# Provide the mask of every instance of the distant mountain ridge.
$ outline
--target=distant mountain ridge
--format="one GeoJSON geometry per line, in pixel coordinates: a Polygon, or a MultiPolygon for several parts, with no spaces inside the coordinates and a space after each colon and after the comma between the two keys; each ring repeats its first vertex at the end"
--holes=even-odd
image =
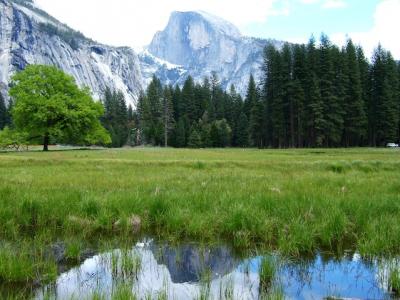
{"type": "Polygon", "coordinates": [[[187,75],[191,75],[196,81],[200,81],[206,76],[210,76],[212,72],[216,72],[224,88],[228,89],[231,84],[235,85],[238,91],[244,94],[247,87],[249,75],[253,74],[257,80],[262,76],[261,66],[263,61],[263,49],[269,42],[280,48],[284,43],[280,41],[254,38],[243,36],[234,25],[220,18],[201,11],[191,11],[189,12],[173,12],[165,29],[156,33],[147,50],[152,55],[162,60],[178,66],[185,71],[180,78],[170,78],[174,83],[182,84],[187,75]]]}
{"type": "Polygon", "coordinates": [[[268,42],[280,47],[283,42],[244,37],[234,25],[220,18],[204,12],[173,12],[165,29],[155,34],[149,46],[139,53],[128,47],[114,47],[105,45],[92,40],[62,23],[39,8],[30,0],[0,0],[0,89],[5,95],[12,74],[22,69],[28,64],[48,64],[55,65],[74,77],[79,85],[89,87],[95,99],[100,99],[106,87],[122,90],[128,103],[134,106],[141,91],[147,87],[153,75],[157,76],[163,84],[182,85],[189,74],[198,82],[216,72],[224,88],[228,89],[233,83],[239,92],[244,94],[247,87],[249,75],[253,74],[257,80],[261,77],[261,67],[263,59],[263,49],[268,42]]]}
{"type": "Polygon", "coordinates": [[[28,64],[48,64],[55,65],[74,77],[80,86],[86,86],[90,88],[95,98],[99,99],[107,86],[116,89],[121,90],[124,94],[128,103],[134,105],[137,98],[143,86],[138,56],[133,50],[127,47],[112,47],[95,42],[85,37],[80,33],[73,30],[33,5],[31,1],[12,0],[0,0],[0,86],[2,90],[6,90],[13,73],[24,68],[28,64]]]}

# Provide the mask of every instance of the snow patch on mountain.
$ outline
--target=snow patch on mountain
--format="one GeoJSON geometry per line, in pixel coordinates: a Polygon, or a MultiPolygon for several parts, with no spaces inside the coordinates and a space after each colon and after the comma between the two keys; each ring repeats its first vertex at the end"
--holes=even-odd
{"type": "Polygon", "coordinates": [[[143,78],[144,88],[148,86],[152,80],[153,76],[157,76],[163,84],[169,85],[173,85],[177,84],[180,78],[186,78],[187,70],[183,67],[179,65],[173,64],[167,61],[154,56],[145,49],[139,54],[140,63],[142,78],[143,78]]]}

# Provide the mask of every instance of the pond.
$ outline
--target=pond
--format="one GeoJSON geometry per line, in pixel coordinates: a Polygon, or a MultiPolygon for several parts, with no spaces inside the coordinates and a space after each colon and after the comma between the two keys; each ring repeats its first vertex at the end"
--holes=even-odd
{"type": "Polygon", "coordinates": [[[389,272],[395,268],[399,268],[399,260],[365,259],[355,252],[348,252],[338,259],[321,253],[311,258],[294,259],[282,257],[277,254],[239,258],[226,246],[207,247],[191,244],[172,246],[147,239],[126,250],[119,249],[96,255],[87,259],[79,266],[61,273],[55,283],[33,290],[33,299],[90,299],[95,295],[102,299],[126,299],[115,297],[123,292],[135,295],[137,299],[290,299],[397,299],[389,286],[389,272]]]}

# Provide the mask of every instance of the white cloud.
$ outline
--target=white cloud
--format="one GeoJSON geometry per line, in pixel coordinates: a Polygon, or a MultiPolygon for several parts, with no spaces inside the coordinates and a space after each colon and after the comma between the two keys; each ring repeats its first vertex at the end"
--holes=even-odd
{"type": "Polygon", "coordinates": [[[204,10],[224,18],[238,26],[244,25],[251,22],[264,22],[268,17],[273,15],[288,14],[287,0],[250,0],[242,1],[220,0],[128,0],[56,0],[36,0],[37,4],[49,13],[72,27],[81,31],[86,35],[101,42],[117,45],[140,46],[148,44],[156,31],[162,29],[167,23],[169,16],[172,11],[204,10]]]}
{"type": "Polygon", "coordinates": [[[346,2],[342,0],[327,0],[323,3],[322,7],[326,9],[330,9],[343,8],[347,6],[346,2]]]}
{"type": "Polygon", "coordinates": [[[300,3],[308,5],[315,4],[319,3],[321,1],[319,0],[299,0],[300,2],[300,3]]]}
{"type": "Polygon", "coordinates": [[[344,44],[347,38],[347,36],[352,38],[354,42],[363,46],[367,55],[371,55],[378,44],[381,43],[383,47],[391,51],[391,52],[396,59],[400,59],[400,40],[395,32],[400,28],[400,19],[398,16],[398,12],[400,12],[400,0],[383,0],[377,5],[374,16],[374,25],[370,31],[362,32],[353,32],[348,34],[338,33],[332,36],[332,41],[340,45],[344,44]]]}
{"type": "MultiPolygon", "coordinates": [[[[345,45],[348,38],[351,38],[355,44],[361,45],[364,49],[366,56],[370,58],[378,44],[381,43],[384,48],[390,50],[395,59],[400,60],[400,40],[397,36],[396,31],[400,26],[400,19],[397,14],[400,10],[400,0],[381,0],[376,7],[374,15],[374,22],[370,30],[361,32],[347,32],[349,33],[338,32],[334,34],[330,34],[329,37],[333,43],[341,46],[345,45]]],[[[295,43],[307,43],[309,37],[305,36],[299,36],[286,39],[290,42],[295,43]]],[[[304,2],[309,0],[300,0],[304,2]]],[[[314,36],[318,39],[318,35],[314,36]]]]}
{"type": "Polygon", "coordinates": [[[330,9],[343,8],[347,6],[347,5],[346,1],[342,0],[299,0],[301,4],[310,5],[320,4],[322,8],[326,9],[330,9]]]}

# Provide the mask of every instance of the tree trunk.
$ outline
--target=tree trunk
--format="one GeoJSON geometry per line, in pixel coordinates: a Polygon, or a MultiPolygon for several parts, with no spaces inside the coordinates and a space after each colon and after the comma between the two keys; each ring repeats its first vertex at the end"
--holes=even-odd
{"type": "Polygon", "coordinates": [[[43,151],[48,151],[49,149],[48,150],[49,140],[49,135],[47,132],[44,137],[43,144],[43,151]]]}

